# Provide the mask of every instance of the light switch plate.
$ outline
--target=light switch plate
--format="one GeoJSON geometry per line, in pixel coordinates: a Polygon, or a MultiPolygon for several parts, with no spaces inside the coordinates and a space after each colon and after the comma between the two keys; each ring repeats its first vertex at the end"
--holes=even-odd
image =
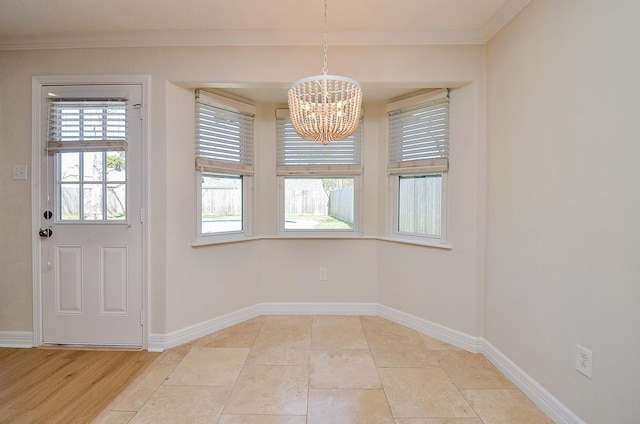
{"type": "Polygon", "coordinates": [[[12,178],[14,180],[27,180],[27,165],[13,165],[13,169],[12,178]]]}

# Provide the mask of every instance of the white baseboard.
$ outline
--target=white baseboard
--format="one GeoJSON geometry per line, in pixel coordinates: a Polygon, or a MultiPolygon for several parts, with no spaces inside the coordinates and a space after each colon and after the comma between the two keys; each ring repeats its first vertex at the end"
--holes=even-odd
{"type": "Polygon", "coordinates": [[[263,315],[376,315],[378,305],[374,303],[326,303],[294,302],[288,303],[274,302],[272,303],[261,303],[200,323],[166,334],[150,334],[148,344],[148,350],[154,352],[160,352],[166,349],[184,344],[255,317],[263,315]]]}
{"type": "Polygon", "coordinates": [[[293,303],[271,302],[273,303],[264,303],[260,304],[261,315],[377,315],[377,303],[313,303],[309,302],[293,303]]]}
{"type": "Polygon", "coordinates": [[[473,353],[479,353],[482,342],[482,338],[472,336],[467,334],[432,322],[392,308],[384,305],[378,305],[378,311],[377,315],[417,331],[421,333],[473,353]]]}
{"type": "MultiPolygon", "coordinates": [[[[586,424],[581,419],[496,348],[481,337],[473,336],[380,304],[370,303],[261,303],[166,334],[150,334],[148,350],[160,352],[166,349],[184,344],[217,331],[262,315],[376,315],[407,327],[426,335],[473,353],[481,353],[557,424],[586,424]]],[[[0,331],[0,346],[2,343],[2,335],[0,331]]],[[[28,345],[32,343],[31,337],[28,345]]]]}
{"type": "Polygon", "coordinates": [[[258,304],[245,308],[166,334],[150,334],[148,346],[149,351],[160,351],[187,343],[212,333],[261,315],[365,315],[380,316],[429,336],[474,353],[480,352],[482,339],[443,326],[383,305],[372,303],[323,303],[301,302],[273,302],[258,304]]]}
{"type": "Polygon", "coordinates": [[[0,331],[0,347],[11,348],[30,348],[34,346],[33,341],[33,333],[25,331],[0,331]]]}
{"type": "Polygon", "coordinates": [[[261,315],[260,303],[258,304],[229,313],[188,327],[165,334],[150,334],[148,344],[148,350],[152,352],[161,352],[166,349],[184,344],[213,333],[248,320],[261,315]]]}
{"type": "MultiPolygon", "coordinates": [[[[494,346],[483,338],[470,335],[386,306],[374,303],[325,303],[273,302],[253,305],[167,334],[149,334],[148,351],[161,352],[166,349],[184,344],[213,333],[262,315],[376,315],[407,327],[426,335],[473,353],[481,353],[530,399],[557,424],[584,424],[586,423],[494,346]]],[[[0,347],[11,348],[33,348],[33,333],[25,331],[0,331],[0,347]]]]}
{"type": "Polygon", "coordinates": [[[523,370],[490,343],[483,339],[480,352],[547,415],[555,424],[587,424],[563,404],[523,370]]]}
{"type": "Polygon", "coordinates": [[[414,316],[383,305],[378,305],[378,315],[380,316],[434,338],[448,343],[470,352],[482,354],[530,399],[556,424],[587,424],[581,419],[530,376],[486,340],[480,337],[474,337],[469,335],[414,316]]]}

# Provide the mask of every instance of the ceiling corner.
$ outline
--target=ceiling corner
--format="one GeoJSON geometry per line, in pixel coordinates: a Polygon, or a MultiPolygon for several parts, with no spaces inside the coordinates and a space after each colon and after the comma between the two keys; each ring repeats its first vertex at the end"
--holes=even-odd
{"type": "Polygon", "coordinates": [[[508,0],[481,29],[485,39],[486,43],[506,25],[532,1],[530,0],[508,0]]]}

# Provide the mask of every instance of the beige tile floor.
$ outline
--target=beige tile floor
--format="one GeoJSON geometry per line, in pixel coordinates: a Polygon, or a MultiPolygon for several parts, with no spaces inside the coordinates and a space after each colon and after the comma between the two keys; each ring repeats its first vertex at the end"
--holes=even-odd
{"type": "Polygon", "coordinates": [[[550,420],[483,356],[466,352],[379,317],[364,316],[266,316],[250,320],[168,351],[162,360],[121,398],[115,406],[99,420],[101,424],[180,423],[255,424],[548,424],[550,420]]]}

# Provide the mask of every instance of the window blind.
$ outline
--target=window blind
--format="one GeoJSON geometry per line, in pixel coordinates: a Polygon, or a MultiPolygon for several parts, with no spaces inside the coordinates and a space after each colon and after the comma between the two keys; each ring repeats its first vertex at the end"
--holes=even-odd
{"type": "Polygon", "coordinates": [[[413,103],[404,101],[400,104],[396,104],[388,106],[389,124],[389,156],[388,171],[392,174],[397,174],[423,172],[446,172],[448,168],[449,112],[449,103],[448,90],[440,90],[434,93],[429,93],[427,99],[413,99],[413,103]]]}
{"type": "Polygon", "coordinates": [[[48,153],[87,151],[127,151],[127,99],[57,99],[49,99],[48,134],[46,149],[48,153]]]}
{"type": "Polygon", "coordinates": [[[197,90],[196,95],[196,169],[202,171],[227,173],[245,175],[253,175],[253,142],[254,112],[252,106],[197,90]]]}
{"type": "Polygon", "coordinates": [[[361,156],[362,125],[359,125],[355,133],[344,140],[332,141],[328,145],[303,139],[295,132],[287,109],[281,109],[276,112],[277,162],[277,175],[318,175],[335,176],[358,175],[362,173],[361,156]]]}

